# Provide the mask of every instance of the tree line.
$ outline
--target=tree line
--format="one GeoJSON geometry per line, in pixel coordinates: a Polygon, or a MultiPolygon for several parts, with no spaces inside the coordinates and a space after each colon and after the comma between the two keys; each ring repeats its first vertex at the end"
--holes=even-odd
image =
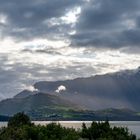
{"type": "Polygon", "coordinates": [[[82,129],[76,130],[72,128],[66,128],[60,125],[61,124],[51,123],[45,126],[37,125],[36,125],[30,121],[30,118],[22,112],[23,113],[18,113],[11,117],[8,123],[8,125],[9,126],[0,128],[0,140],[137,140],[136,135],[133,134],[129,132],[130,131],[126,128],[120,127],[111,127],[108,121],[102,122],[92,122],[91,126],[89,127],[88,128],[84,122],[81,128],[82,129]]]}

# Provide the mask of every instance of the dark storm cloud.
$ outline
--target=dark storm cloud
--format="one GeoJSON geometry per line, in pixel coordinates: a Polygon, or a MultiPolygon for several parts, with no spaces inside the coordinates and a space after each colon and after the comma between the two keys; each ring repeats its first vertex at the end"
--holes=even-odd
{"type": "Polygon", "coordinates": [[[97,32],[89,32],[76,34],[71,37],[73,41],[73,44],[71,45],[85,46],[91,46],[100,48],[105,47],[115,49],[113,48],[128,47],[139,47],[140,43],[140,29],[127,29],[129,30],[125,30],[118,32],[108,33],[102,33],[95,31],[97,32]]]}
{"type": "Polygon", "coordinates": [[[78,21],[76,25],[76,34],[71,36],[72,42],[71,46],[84,46],[103,47],[114,48],[127,47],[134,46],[139,47],[140,43],[140,38],[139,40],[140,32],[140,17],[139,19],[140,13],[140,8],[139,10],[140,5],[140,1],[138,0],[92,0],[84,6],[80,15],[78,21]]]}
{"type": "Polygon", "coordinates": [[[103,29],[110,28],[110,25],[113,29],[113,26],[120,28],[121,27],[117,25],[119,24],[122,25],[122,20],[124,20],[128,18],[132,18],[133,15],[136,14],[137,10],[139,10],[140,2],[137,0],[131,1],[133,0],[105,0],[107,1],[101,0],[91,0],[91,2],[84,7],[83,8],[81,15],[79,19],[79,23],[77,24],[77,28],[79,29],[90,30],[91,28],[96,30],[99,29],[103,29]]]}
{"type": "Polygon", "coordinates": [[[65,28],[70,28],[70,26],[68,26],[64,23],[62,24],[59,20],[59,18],[63,16],[68,12],[75,7],[80,5],[82,2],[82,0],[78,0],[74,1],[70,0],[28,0],[21,1],[17,0],[9,0],[3,1],[5,0],[0,0],[0,14],[1,14],[7,17],[7,23],[5,23],[5,26],[1,29],[2,31],[2,35],[5,36],[12,36],[16,38],[25,39],[29,38],[42,37],[53,34],[59,34],[63,31],[65,31],[65,28]],[[55,19],[56,23],[60,23],[60,25],[54,25],[50,23],[50,26],[49,23],[51,19],[55,19]]]}

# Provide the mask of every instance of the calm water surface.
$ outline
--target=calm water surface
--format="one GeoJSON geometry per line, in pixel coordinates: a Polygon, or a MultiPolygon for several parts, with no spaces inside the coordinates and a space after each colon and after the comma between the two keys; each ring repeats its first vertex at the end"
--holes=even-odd
{"type": "MultiPolygon", "coordinates": [[[[111,121],[110,124],[113,128],[113,126],[124,127],[128,127],[130,132],[132,132],[137,135],[138,138],[140,138],[140,121],[111,121]]],[[[80,129],[82,125],[83,121],[53,121],[56,123],[60,123],[62,126],[71,128],[80,129]]],[[[34,122],[37,126],[38,124],[42,125],[46,125],[52,122],[50,121],[34,121],[34,122]]],[[[87,127],[91,125],[92,122],[90,121],[84,121],[84,123],[85,123],[87,127]]],[[[0,127],[7,126],[7,122],[0,122],[0,127]]]]}

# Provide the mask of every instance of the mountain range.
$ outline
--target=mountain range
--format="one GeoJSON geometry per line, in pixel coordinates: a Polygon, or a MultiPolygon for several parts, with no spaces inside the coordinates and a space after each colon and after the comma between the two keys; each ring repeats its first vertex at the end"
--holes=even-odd
{"type": "Polygon", "coordinates": [[[38,82],[33,85],[35,91],[30,91],[26,89],[15,96],[13,98],[4,100],[0,102],[0,114],[3,115],[10,116],[15,113],[23,111],[30,115],[33,119],[42,120],[51,119],[70,120],[75,119],[73,120],[87,119],[85,120],[97,119],[95,120],[109,118],[112,120],[140,120],[140,114],[139,116],[140,108],[139,104],[140,100],[140,68],[134,70],[130,70],[120,71],[115,73],[111,73],[84,78],[79,78],[70,80],[58,81],[42,81],[38,82]]]}
{"type": "Polygon", "coordinates": [[[128,108],[133,110],[140,111],[140,105],[139,107],[140,97],[140,68],[133,70],[127,70],[114,73],[111,73],[103,75],[98,75],[86,78],[79,78],[71,80],[59,81],[52,82],[48,81],[42,81],[34,84],[34,88],[41,92],[45,93],[49,93],[58,95],[62,98],[64,98],[76,103],[85,108],[93,110],[103,109],[112,107],[113,108],[128,108]],[[65,87],[65,90],[60,90],[59,94],[55,91],[61,86],[65,87]]]}

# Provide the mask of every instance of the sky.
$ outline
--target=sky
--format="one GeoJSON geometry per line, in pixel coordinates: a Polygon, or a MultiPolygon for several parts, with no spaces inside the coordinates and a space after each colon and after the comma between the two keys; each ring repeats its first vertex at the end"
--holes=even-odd
{"type": "Polygon", "coordinates": [[[13,96],[24,89],[30,89],[31,85],[38,81],[46,80],[51,81],[70,79],[81,77],[87,77],[95,75],[127,69],[134,69],[139,67],[140,61],[140,0],[21,0],[0,0],[0,98],[8,98],[13,96]]]}

